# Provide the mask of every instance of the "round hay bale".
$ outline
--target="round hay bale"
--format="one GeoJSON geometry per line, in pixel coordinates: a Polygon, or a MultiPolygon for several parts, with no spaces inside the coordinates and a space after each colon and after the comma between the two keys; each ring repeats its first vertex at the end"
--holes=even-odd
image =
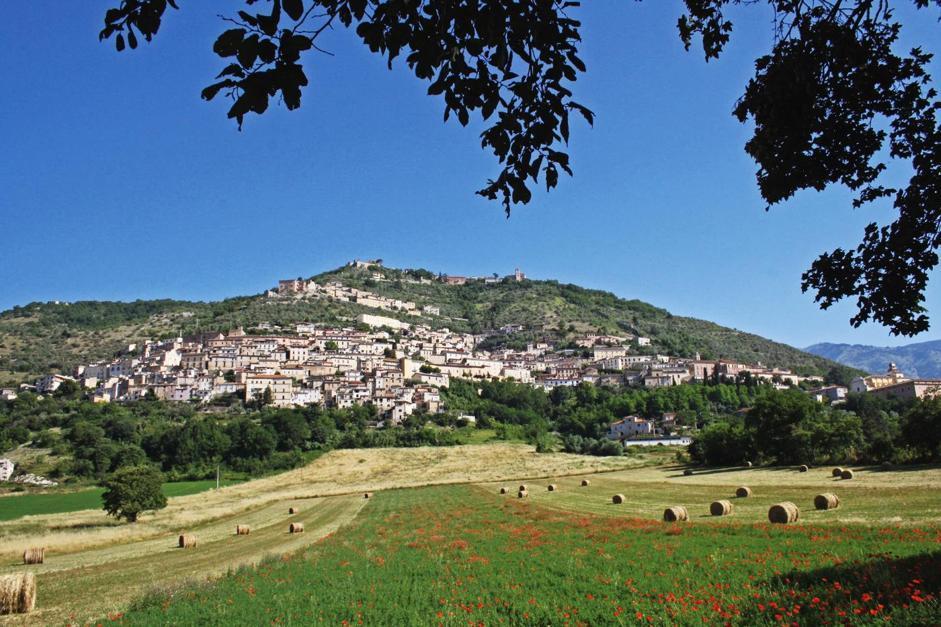
{"type": "Polygon", "coordinates": [[[289,533],[293,534],[298,533],[304,533],[304,523],[291,523],[289,526],[289,533]]]}
{"type": "Polygon", "coordinates": [[[179,548],[193,548],[197,546],[197,539],[196,535],[192,534],[180,534],[178,541],[179,548]]]}
{"type": "Polygon", "coordinates": [[[250,527],[247,525],[236,525],[236,535],[249,535],[250,531],[250,527]]]}
{"type": "Polygon", "coordinates": [[[528,491],[528,488],[526,484],[521,484],[518,489],[518,491],[528,491]]]}
{"type": "Polygon", "coordinates": [[[368,499],[372,497],[372,493],[368,492],[365,492],[364,495],[364,499],[368,499]]]}
{"type": "Polygon", "coordinates": [[[843,468],[839,467],[836,467],[832,469],[831,474],[832,477],[837,477],[837,478],[841,477],[843,472],[843,468]]]}
{"type": "Polygon", "coordinates": [[[289,507],[289,515],[293,515],[297,513],[298,513],[296,508],[292,507],[289,507]]]}
{"type": "Polygon", "coordinates": [[[803,473],[808,471],[809,469],[810,468],[806,465],[803,465],[799,466],[799,472],[803,473]]]}
{"type": "Polygon", "coordinates": [[[737,488],[735,493],[736,497],[741,498],[746,498],[752,495],[752,491],[748,486],[742,486],[737,488]]]}
{"type": "Polygon", "coordinates": [[[729,500],[723,500],[718,500],[710,504],[710,513],[714,516],[724,516],[732,513],[733,505],[729,500]]]}
{"type": "Polygon", "coordinates": [[[744,466],[748,468],[751,468],[753,465],[754,464],[750,461],[745,461],[744,466]]]}
{"type": "Polygon", "coordinates": [[[854,477],[854,473],[852,470],[848,469],[844,469],[841,474],[841,478],[842,480],[846,480],[853,479],[854,477]]]}
{"type": "Polygon", "coordinates": [[[501,487],[500,490],[500,494],[507,494],[509,491],[510,490],[506,487],[501,487]]]}
{"type": "Polygon", "coordinates": [[[581,486],[584,487],[590,486],[590,480],[586,479],[583,479],[581,482],[581,486]]]}
{"type": "Polygon", "coordinates": [[[612,498],[612,503],[615,504],[620,504],[624,503],[625,499],[624,495],[622,494],[615,494],[612,498]]]}
{"type": "Polygon", "coordinates": [[[693,474],[693,470],[691,469],[685,469],[683,473],[684,476],[692,476],[693,474]]]}
{"type": "Polygon", "coordinates": [[[663,519],[666,522],[676,522],[689,521],[688,513],[686,508],[682,506],[672,506],[674,507],[669,507],[664,510],[663,519]]]}
{"type": "Polygon", "coordinates": [[[518,498],[523,498],[528,497],[528,491],[523,489],[522,489],[518,491],[518,498]]]}
{"type": "Polygon", "coordinates": [[[30,547],[25,550],[23,556],[23,564],[40,564],[44,563],[45,547],[30,547]]]}
{"type": "Polygon", "coordinates": [[[552,491],[556,491],[557,489],[557,485],[555,484],[550,484],[547,486],[547,490],[551,492],[552,491]]]}
{"type": "Polygon", "coordinates": [[[30,572],[0,575],[0,615],[9,614],[18,614],[31,612],[35,608],[36,594],[36,586],[35,575],[30,572]]]}
{"type": "Polygon", "coordinates": [[[814,505],[817,510],[829,510],[838,508],[840,504],[840,500],[837,495],[830,493],[824,493],[822,494],[818,494],[814,499],[814,505]]]}
{"type": "Polygon", "coordinates": [[[799,519],[800,512],[798,507],[793,502],[782,502],[772,506],[769,510],[768,517],[770,522],[776,524],[787,524],[795,522],[799,519]]]}

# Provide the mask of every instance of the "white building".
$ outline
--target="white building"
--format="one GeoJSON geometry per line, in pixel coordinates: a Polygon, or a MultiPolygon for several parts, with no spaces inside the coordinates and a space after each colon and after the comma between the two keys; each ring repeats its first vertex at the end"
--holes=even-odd
{"type": "Polygon", "coordinates": [[[15,465],[14,462],[8,459],[0,459],[0,481],[8,481],[12,477],[14,470],[15,465]]]}
{"type": "Polygon", "coordinates": [[[654,430],[654,425],[652,421],[636,416],[628,416],[614,422],[610,425],[608,437],[615,440],[622,440],[637,435],[646,435],[653,434],[654,430]]]}

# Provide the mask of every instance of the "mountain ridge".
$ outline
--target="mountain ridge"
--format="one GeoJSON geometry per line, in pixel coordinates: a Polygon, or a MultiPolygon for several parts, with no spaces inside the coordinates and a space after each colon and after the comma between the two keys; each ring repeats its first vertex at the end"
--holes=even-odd
{"type": "Polygon", "coordinates": [[[832,361],[759,336],[695,318],[673,315],[667,310],[636,299],[620,298],[613,293],[550,280],[532,280],[511,276],[500,279],[471,279],[460,285],[448,285],[428,270],[347,265],[311,276],[319,285],[334,281],[383,296],[415,302],[419,310],[426,304],[440,309],[440,315],[413,315],[324,298],[275,296],[275,291],[214,301],[191,301],[167,299],[130,301],[82,301],[71,303],[32,303],[0,312],[0,380],[14,381],[28,375],[67,370],[79,363],[108,358],[132,344],[148,339],[228,330],[239,326],[258,332],[280,328],[290,331],[297,322],[311,322],[351,327],[359,314],[368,313],[460,331],[479,333],[512,325],[523,325],[523,330],[487,337],[488,347],[521,346],[540,338],[565,343],[584,333],[632,334],[651,338],[650,350],[685,357],[721,358],[788,368],[802,374],[823,374],[842,367],[832,361]]]}
{"type": "Polygon", "coordinates": [[[923,378],[941,378],[941,340],[930,340],[894,347],[882,347],[860,344],[832,343],[823,342],[806,347],[806,351],[851,367],[861,369],[873,374],[884,373],[889,363],[894,363],[906,375],[923,378]]]}

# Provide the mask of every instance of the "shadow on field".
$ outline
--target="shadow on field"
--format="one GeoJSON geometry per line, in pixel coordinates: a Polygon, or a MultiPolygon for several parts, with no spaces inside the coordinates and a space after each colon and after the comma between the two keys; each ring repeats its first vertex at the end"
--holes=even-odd
{"type": "Polygon", "coordinates": [[[745,623],[766,621],[779,615],[784,619],[790,618],[802,624],[821,624],[827,622],[843,622],[861,615],[871,619],[898,611],[902,612],[904,624],[939,624],[941,614],[941,550],[902,558],[887,555],[866,561],[855,561],[807,571],[791,571],[766,581],[759,587],[769,591],[743,608],[741,617],[745,623]]]}
{"type": "Polygon", "coordinates": [[[902,472],[921,471],[941,469],[941,464],[919,464],[915,465],[880,465],[858,466],[860,470],[876,473],[887,472],[902,472]]]}
{"type": "Polygon", "coordinates": [[[779,472],[791,474],[798,472],[796,468],[787,466],[778,466],[748,467],[742,466],[720,467],[710,467],[683,465],[678,465],[665,466],[666,470],[680,473],[670,476],[675,477],[684,476],[683,471],[690,470],[694,473],[690,476],[714,475],[735,472],[746,472],[756,470],[779,472]]]}

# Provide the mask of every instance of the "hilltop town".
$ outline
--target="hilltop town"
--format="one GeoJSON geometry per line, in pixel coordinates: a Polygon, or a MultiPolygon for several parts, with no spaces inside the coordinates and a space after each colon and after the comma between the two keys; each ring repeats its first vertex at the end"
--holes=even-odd
{"type": "MultiPolygon", "coordinates": [[[[513,324],[475,334],[430,327],[426,319],[441,317],[440,307],[381,296],[371,291],[350,287],[337,280],[287,279],[265,294],[273,302],[302,298],[354,303],[376,313],[363,313],[343,327],[307,322],[286,329],[262,322],[248,333],[243,328],[132,344],[115,359],[78,365],[71,374],[48,374],[34,382],[37,393],[51,393],[68,380],[78,383],[95,402],[128,402],[148,397],[172,401],[206,403],[224,397],[285,407],[319,404],[342,408],[372,403],[384,420],[396,425],[417,410],[433,413],[443,410],[440,392],[453,378],[511,380],[545,389],[589,383],[616,386],[630,385],[654,388],[710,379],[735,379],[744,375],[784,388],[823,379],[799,375],[787,369],[760,364],[651,353],[649,338],[628,334],[583,333],[563,346],[547,341],[531,342],[522,349],[500,348],[489,350],[480,347],[489,338],[523,332],[523,325],[513,324]],[[414,323],[386,315],[390,311],[414,318],[414,323]]],[[[518,269],[507,278],[421,277],[413,280],[459,285],[467,281],[521,281],[526,278],[518,269]]],[[[381,260],[350,262],[360,268],[375,269],[374,279],[382,281],[381,260]]],[[[7,399],[17,393],[11,389],[3,391],[7,399]]]]}

